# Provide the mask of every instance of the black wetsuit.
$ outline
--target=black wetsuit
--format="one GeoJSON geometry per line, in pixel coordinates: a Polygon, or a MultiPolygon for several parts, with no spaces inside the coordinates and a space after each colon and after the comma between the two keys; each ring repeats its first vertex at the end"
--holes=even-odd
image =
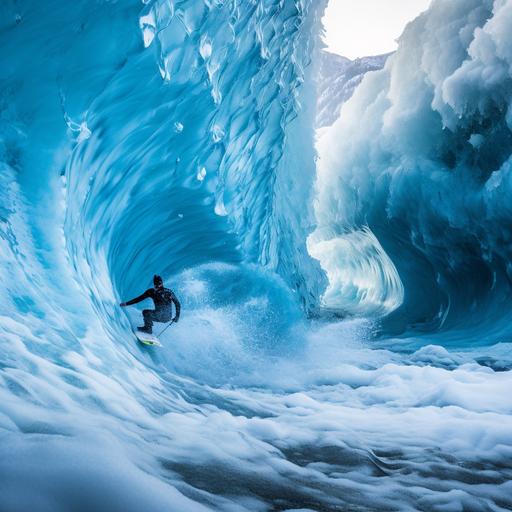
{"type": "Polygon", "coordinates": [[[174,293],[169,289],[163,287],[159,288],[151,288],[147,290],[141,295],[125,303],[128,306],[138,303],[148,298],[153,299],[156,308],[152,310],[147,309],[143,311],[144,325],[144,329],[151,333],[152,330],[153,322],[169,322],[172,318],[172,303],[174,303],[176,310],[175,320],[178,321],[180,314],[181,305],[174,293]]]}

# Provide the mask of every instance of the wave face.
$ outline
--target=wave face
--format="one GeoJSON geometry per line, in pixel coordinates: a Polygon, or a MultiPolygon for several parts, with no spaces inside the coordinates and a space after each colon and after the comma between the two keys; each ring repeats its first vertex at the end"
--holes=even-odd
{"type": "Polygon", "coordinates": [[[300,84],[309,80],[312,36],[318,29],[320,7],[312,7],[309,2],[257,4],[243,10],[236,2],[210,4],[201,1],[184,3],[152,2],[143,9],[139,21],[146,48],[134,64],[128,61],[91,105],[86,125],[91,132],[87,144],[78,145],[66,167],[68,198],[66,231],[70,233],[79,225],[78,238],[69,237],[69,250],[87,288],[92,288],[95,275],[76,261],[85,249],[87,263],[104,257],[115,287],[122,296],[140,286],[140,274],[149,266],[170,273],[211,260],[256,263],[279,274],[292,287],[307,310],[315,303],[322,286],[322,274],[317,263],[308,255],[304,240],[312,225],[310,189],[314,174],[312,115],[314,95],[300,84]],[[141,75],[139,60],[143,60],[148,68],[141,75]],[[83,233],[91,233],[84,248],[83,233]],[[155,60],[161,77],[154,74],[155,60]]]}
{"type": "Polygon", "coordinates": [[[507,206],[510,117],[510,1],[436,0],[430,11],[411,24],[383,70],[368,74],[342,110],[341,119],[321,135],[316,166],[314,84],[324,3],[313,0],[206,0],[98,2],[6,2],[0,14],[0,512],[352,510],[494,510],[511,507],[512,404],[509,396],[512,362],[504,311],[509,304],[507,206]],[[142,308],[121,309],[117,305],[148,288],[152,274],[160,273],[182,302],[182,318],[162,335],[163,349],[141,348],[131,333],[142,308]],[[353,317],[342,321],[326,319],[341,312],[353,317]]]}

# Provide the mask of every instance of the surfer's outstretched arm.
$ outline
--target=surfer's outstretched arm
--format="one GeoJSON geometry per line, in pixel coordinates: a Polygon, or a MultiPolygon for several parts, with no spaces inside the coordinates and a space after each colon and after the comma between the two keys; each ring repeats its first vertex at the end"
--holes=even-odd
{"type": "Polygon", "coordinates": [[[181,306],[179,301],[173,292],[171,300],[174,304],[176,309],[176,313],[174,318],[173,321],[178,322],[180,315],[181,306]]]}
{"type": "Polygon", "coordinates": [[[141,295],[133,299],[126,302],[123,302],[119,305],[122,307],[129,306],[140,302],[152,296],[152,289],[148,289],[141,295]]]}

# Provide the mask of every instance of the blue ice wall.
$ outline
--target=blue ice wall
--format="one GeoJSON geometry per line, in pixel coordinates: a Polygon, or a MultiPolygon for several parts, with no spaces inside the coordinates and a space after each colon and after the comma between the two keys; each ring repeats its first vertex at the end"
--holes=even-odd
{"type": "Polygon", "coordinates": [[[323,5],[306,2],[251,3],[190,1],[186,2],[125,2],[123,6],[78,4],[71,12],[59,2],[42,5],[8,3],[3,16],[3,133],[5,173],[14,172],[27,204],[30,228],[35,232],[35,240],[54,257],[55,237],[60,239],[62,216],[66,252],[84,292],[99,309],[107,298],[111,306],[119,295],[135,293],[149,266],[169,276],[202,262],[215,261],[256,263],[279,274],[296,294],[296,301],[307,309],[314,307],[324,282],[319,266],[307,253],[304,240],[313,227],[310,203],[314,168],[313,131],[314,101],[311,59],[323,5]]]}
{"type": "MultiPolygon", "coordinates": [[[[512,88],[510,40],[512,4],[506,1],[457,0],[452,2],[436,0],[428,11],[409,24],[401,38],[398,51],[390,57],[384,69],[367,75],[351,100],[344,105],[340,119],[320,140],[317,212],[318,228],[313,238],[316,243],[330,244],[334,248],[323,252],[324,265],[332,275],[342,271],[329,263],[337,240],[353,232],[360,233],[369,227],[379,243],[373,253],[363,258],[375,261],[374,252],[384,248],[404,285],[404,297],[393,304],[401,306],[391,318],[401,326],[421,325],[428,330],[458,326],[482,327],[481,338],[499,339],[500,333],[509,332],[512,241],[510,229],[511,211],[509,206],[512,140],[511,106],[512,88]]],[[[355,269],[356,279],[348,275],[328,295],[343,306],[336,294],[353,285],[360,273],[355,269]]],[[[381,292],[380,297],[396,296],[394,280],[381,292]]],[[[356,291],[375,293],[375,285],[355,284],[356,291]]],[[[378,258],[380,266],[389,269],[383,275],[394,274],[386,259],[378,258]]],[[[364,246],[357,246],[352,255],[364,254],[364,246]]]]}
{"type": "MultiPolygon", "coordinates": [[[[114,73],[109,82],[88,108],[87,125],[91,133],[85,144],[78,143],[66,168],[68,188],[66,231],[73,233],[78,225],[77,237],[70,236],[69,249],[80,272],[88,273],[79,264],[85,236],[87,260],[95,262],[104,257],[120,295],[132,294],[146,267],[159,268],[168,275],[207,261],[240,261],[256,263],[279,274],[296,293],[297,299],[307,310],[314,306],[324,283],[319,266],[307,253],[304,237],[312,230],[311,193],[315,169],[313,143],[314,93],[311,85],[313,36],[318,30],[322,6],[304,2],[256,2],[242,6],[235,2],[213,2],[193,1],[172,3],[150,1],[138,16],[145,48],[114,73]]],[[[95,278],[91,270],[90,288],[95,278]]]]}

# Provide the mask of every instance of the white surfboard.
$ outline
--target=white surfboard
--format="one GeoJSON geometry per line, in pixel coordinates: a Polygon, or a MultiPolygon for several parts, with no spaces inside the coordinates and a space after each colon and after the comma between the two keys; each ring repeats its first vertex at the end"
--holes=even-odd
{"type": "Polygon", "coordinates": [[[134,330],[134,333],[137,338],[139,342],[147,346],[156,346],[161,347],[162,345],[159,340],[155,335],[146,333],[138,330],[134,330]]]}

